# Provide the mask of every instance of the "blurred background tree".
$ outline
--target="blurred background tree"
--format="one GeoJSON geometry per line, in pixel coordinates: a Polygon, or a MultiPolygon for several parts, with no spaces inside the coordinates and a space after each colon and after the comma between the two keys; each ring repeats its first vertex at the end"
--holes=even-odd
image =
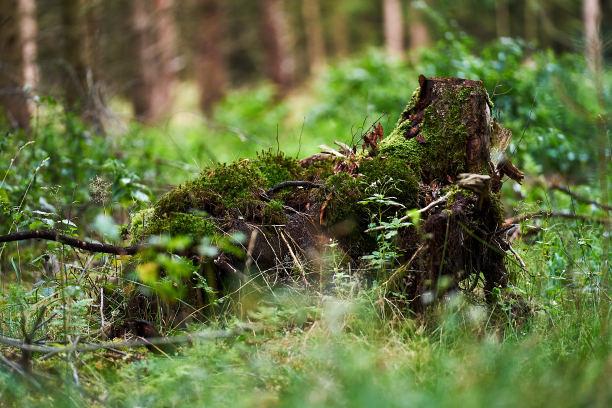
{"type": "MultiPolygon", "coordinates": [[[[448,27],[457,27],[483,44],[499,37],[521,38],[559,53],[577,50],[583,42],[582,3],[573,0],[519,1],[498,0],[422,1],[394,0],[344,0],[329,2],[318,0],[260,0],[253,2],[234,0],[188,0],[178,3],[171,0],[49,0],[35,4],[34,0],[2,0],[2,68],[6,73],[2,78],[2,105],[14,126],[27,126],[28,108],[21,95],[24,84],[42,95],[50,95],[65,102],[66,109],[90,123],[101,125],[110,100],[117,97],[131,102],[133,118],[148,123],[155,123],[167,117],[174,109],[178,82],[194,81],[200,90],[199,106],[204,113],[210,114],[215,103],[222,99],[227,90],[268,79],[276,84],[281,95],[300,84],[326,64],[328,58],[339,60],[373,46],[383,46],[389,55],[403,57],[405,43],[413,50],[443,40],[448,27]],[[37,64],[42,72],[38,83],[37,64]]],[[[600,21],[610,19],[611,2],[584,0],[585,8],[599,7],[600,21]]],[[[610,27],[603,26],[603,39],[610,37],[610,27]]]]}

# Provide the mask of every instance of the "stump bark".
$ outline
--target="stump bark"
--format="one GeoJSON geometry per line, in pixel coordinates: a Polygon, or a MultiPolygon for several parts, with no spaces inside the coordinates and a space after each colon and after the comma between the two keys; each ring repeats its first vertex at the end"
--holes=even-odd
{"type": "MultiPolygon", "coordinates": [[[[517,181],[523,176],[503,155],[511,134],[492,120],[492,105],[482,81],[453,78],[426,78],[420,75],[420,84],[391,134],[382,140],[382,126],[375,124],[362,137],[361,146],[345,146],[297,161],[280,154],[265,151],[253,160],[244,160],[208,169],[198,178],[179,186],[165,195],[151,208],[135,215],[129,228],[135,242],[154,234],[188,235],[197,243],[202,236],[210,237],[220,252],[214,256],[192,249],[192,260],[200,266],[199,275],[206,277],[208,286],[220,296],[230,292],[257,273],[268,285],[290,282],[320,288],[330,284],[331,266],[325,262],[333,242],[335,266],[359,272],[365,282],[377,280],[415,311],[420,311],[431,301],[452,290],[479,290],[490,295],[495,287],[504,288],[508,282],[504,259],[508,245],[499,231],[503,221],[503,210],[499,196],[505,169],[514,168],[517,181]],[[367,258],[381,243],[380,235],[392,231],[384,224],[372,227],[372,220],[408,219],[406,211],[419,208],[421,222],[396,228],[397,235],[388,238],[398,255],[383,269],[374,267],[367,258]],[[227,249],[227,237],[238,232],[247,238],[240,244],[244,257],[227,249]],[[376,202],[375,197],[387,197],[386,202],[376,202]]],[[[210,291],[190,288],[190,301],[200,308],[212,300],[210,291]]],[[[135,304],[144,302],[140,296],[135,304]]]]}

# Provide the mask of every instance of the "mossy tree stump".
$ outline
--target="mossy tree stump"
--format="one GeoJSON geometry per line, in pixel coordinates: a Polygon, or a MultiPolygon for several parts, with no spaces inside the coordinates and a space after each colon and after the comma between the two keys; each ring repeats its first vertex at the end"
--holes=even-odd
{"type": "MultiPolygon", "coordinates": [[[[269,283],[294,281],[305,286],[325,282],[327,271],[320,263],[333,240],[343,255],[335,261],[352,270],[360,270],[366,281],[381,280],[414,310],[419,311],[430,300],[459,287],[474,289],[481,280],[486,294],[508,283],[504,259],[508,245],[499,233],[504,214],[499,198],[504,168],[514,167],[506,160],[499,160],[511,134],[491,119],[492,105],[482,81],[452,78],[427,78],[420,76],[420,84],[391,134],[378,143],[379,127],[364,137],[364,147],[360,152],[355,145],[333,154],[323,153],[298,161],[279,153],[264,152],[255,159],[214,166],[206,170],[196,179],[179,186],[165,195],[151,208],[134,216],[130,229],[134,242],[155,234],[190,235],[195,243],[204,236],[212,237],[213,243],[222,241],[220,237],[237,232],[243,233],[247,240],[242,244],[245,256],[241,257],[223,250],[213,257],[199,252],[193,246],[191,255],[212,288],[220,294],[229,293],[247,275],[258,274],[269,283]],[[398,253],[382,276],[362,258],[376,249],[379,231],[367,232],[374,213],[383,214],[385,221],[403,216],[407,209],[425,208],[419,224],[400,227],[392,242],[398,253]],[[393,195],[396,204],[368,205],[368,197],[393,195]],[[460,183],[462,173],[473,173],[477,183],[460,183]]],[[[191,298],[199,308],[210,300],[210,294],[193,288],[191,298]]]]}

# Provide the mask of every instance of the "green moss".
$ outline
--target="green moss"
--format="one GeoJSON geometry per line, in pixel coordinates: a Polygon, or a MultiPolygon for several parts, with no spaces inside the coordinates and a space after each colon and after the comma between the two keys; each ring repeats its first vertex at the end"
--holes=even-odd
{"type": "Polygon", "coordinates": [[[153,209],[148,209],[139,212],[133,215],[129,228],[133,238],[132,242],[138,242],[147,236],[161,234],[168,234],[173,236],[180,235],[188,235],[195,238],[214,235],[217,229],[216,225],[210,216],[205,214],[195,214],[179,212],[171,212],[161,216],[156,216],[153,209]]]}
{"type": "Polygon", "coordinates": [[[304,170],[295,159],[288,157],[281,152],[277,153],[273,153],[270,149],[257,154],[257,158],[253,164],[261,173],[265,180],[265,188],[269,188],[284,181],[296,180],[300,180],[304,178],[305,174],[304,170]]]}
{"type": "Polygon", "coordinates": [[[357,179],[346,173],[338,173],[329,177],[318,193],[324,195],[322,198],[327,204],[325,211],[325,220],[329,226],[348,219],[362,219],[359,214],[363,210],[358,202],[363,199],[363,194],[360,184],[357,179]]]}
{"type": "Polygon", "coordinates": [[[190,235],[196,237],[209,236],[215,233],[216,227],[210,216],[204,215],[199,215],[177,212],[172,212],[167,217],[159,219],[154,219],[148,231],[151,234],[155,234],[166,233],[170,235],[190,235]]]}
{"type": "Polygon", "coordinates": [[[501,193],[490,193],[490,209],[491,215],[496,223],[497,226],[502,226],[505,220],[503,204],[501,198],[501,193]]]}
{"type": "Polygon", "coordinates": [[[267,203],[261,199],[262,191],[283,181],[304,179],[305,171],[296,160],[288,157],[281,153],[275,154],[269,150],[259,153],[255,160],[243,160],[229,164],[220,164],[203,171],[199,177],[178,186],[161,197],[151,210],[147,210],[147,222],[140,220],[145,214],[139,214],[132,227],[133,236],[141,237],[162,232],[172,234],[197,234],[203,230],[209,230],[208,218],[194,215],[203,212],[220,217],[236,217],[241,216],[252,220],[282,221],[282,201],[267,203]],[[192,225],[181,226],[182,222],[192,225]]]}
{"type": "Polygon", "coordinates": [[[265,203],[264,212],[264,216],[266,221],[274,223],[282,223],[284,219],[283,207],[284,205],[282,201],[276,200],[273,199],[265,203]]]}
{"type": "Polygon", "coordinates": [[[394,131],[379,144],[380,153],[385,156],[401,158],[407,161],[412,169],[419,171],[429,180],[438,179],[444,179],[447,174],[454,178],[459,173],[465,171],[466,159],[466,141],[469,133],[467,128],[462,122],[469,107],[466,103],[473,89],[468,87],[448,87],[442,96],[437,99],[425,109],[419,128],[419,134],[425,139],[420,141],[415,138],[407,138],[412,125],[410,117],[417,103],[412,102],[407,108],[394,131]]]}
{"type": "Polygon", "coordinates": [[[360,172],[365,176],[362,181],[368,184],[378,181],[383,182],[391,179],[398,191],[393,193],[397,200],[408,208],[412,208],[416,207],[416,200],[418,192],[418,177],[406,161],[397,157],[383,157],[379,156],[369,160],[363,160],[360,164],[360,172]]]}
{"type": "Polygon", "coordinates": [[[132,214],[130,223],[128,229],[129,234],[133,236],[132,243],[138,242],[142,237],[146,235],[147,228],[151,223],[154,218],[154,208],[149,208],[132,214]]]}
{"type": "Polygon", "coordinates": [[[193,211],[205,211],[211,214],[219,216],[229,212],[235,215],[247,215],[253,212],[254,207],[262,204],[259,198],[260,191],[267,186],[267,182],[258,167],[252,162],[247,159],[229,164],[221,164],[205,171],[196,179],[179,186],[162,196],[155,206],[155,215],[160,218],[172,212],[178,212],[189,213],[193,211]]]}
{"type": "Polygon", "coordinates": [[[334,174],[334,170],[335,164],[339,161],[336,159],[329,159],[327,160],[321,160],[314,163],[304,169],[305,175],[305,180],[323,180],[329,177],[334,174]]]}

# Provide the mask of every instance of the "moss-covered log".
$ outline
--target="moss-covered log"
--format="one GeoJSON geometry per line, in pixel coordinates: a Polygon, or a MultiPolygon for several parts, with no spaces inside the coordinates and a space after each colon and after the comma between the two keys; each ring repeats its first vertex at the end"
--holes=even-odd
{"type": "MultiPolygon", "coordinates": [[[[247,275],[258,273],[270,283],[292,280],[304,285],[325,283],[326,268],[321,265],[331,241],[336,243],[342,255],[333,259],[347,269],[364,271],[365,281],[383,280],[414,310],[419,310],[429,301],[460,286],[474,288],[480,279],[487,294],[508,283],[504,260],[507,244],[496,232],[501,226],[503,213],[498,194],[504,172],[512,164],[500,158],[511,134],[491,119],[492,103],[481,81],[451,78],[421,78],[420,84],[392,133],[381,141],[382,128],[375,125],[364,137],[363,148],[352,146],[338,154],[320,154],[298,161],[279,153],[263,152],[255,159],[214,166],[202,172],[200,176],[168,192],[151,208],[134,215],[129,231],[135,243],[157,234],[189,235],[195,244],[205,236],[221,249],[215,256],[193,248],[193,258],[214,291],[226,293],[247,275]],[[240,231],[247,238],[242,244],[244,257],[224,249],[224,237],[240,231]],[[394,219],[401,221],[408,210],[426,207],[437,199],[440,203],[420,213],[421,223],[387,225],[394,219]],[[395,252],[393,259],[385,259],[380,253],[367,257],[383,242],[395,252]],[[373,224],[382,223],[374,232],[366,232],[373,224]],[[275,188],[285,181],[301,181],[305,183],[288,183],[275,188]],[[465,178],[462,173],[483,175],[465,178]],[[374,266],[372,258],[384,261],[374,266]],[[379,267],[387,261],[386,270],[379,267]]],[[[197,300],[196,309],[211,300],[211,290],[191,289],[191,301],[197,300]]]]}

